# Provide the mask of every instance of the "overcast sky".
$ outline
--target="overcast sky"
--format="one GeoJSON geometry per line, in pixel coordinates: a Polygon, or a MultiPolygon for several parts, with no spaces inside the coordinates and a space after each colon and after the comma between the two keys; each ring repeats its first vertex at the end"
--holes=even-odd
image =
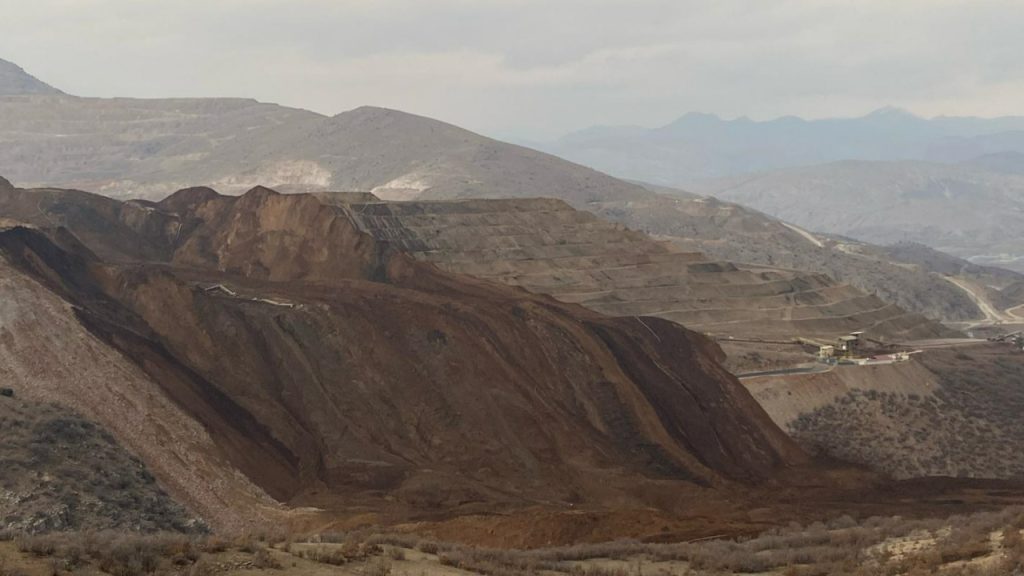
{"type": "Polygon", "coordinates": [[[449,121],[490,135],[540,140],[594,124],[661,125],[691,110],[761,119],[790,114],[810,117],[858,115],[888,104],[903,107],[923,115],[953,114],[986,116],[1024,113],[1024,3],[1017,0],[755,0],[161,0],[0,0],[0,57],[14,61],[38,77],[72,94],[94,96],[245,96],[333,114],[365,104],[392,107],[449,121]]]}

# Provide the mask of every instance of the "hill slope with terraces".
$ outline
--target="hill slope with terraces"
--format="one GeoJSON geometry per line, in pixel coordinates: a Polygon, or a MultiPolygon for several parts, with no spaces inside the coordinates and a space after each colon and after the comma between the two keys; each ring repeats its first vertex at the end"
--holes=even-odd
{"type": "Polygon", "coordinates": [[[697,252],[687,252],[572,207],[557,199],[349,203],[349,209],[360,226],[378,238],[448,270],[503,282],[612,315],[662,317],[720,338],[756,338],[790,340],[800,337],[830,338],[854,330],[864,330],[872,337],[891,340],[937,337],[950,334],[944,327],[821,275],[805,274],[768,267],[741,266],[708,258],[697,252]]]}

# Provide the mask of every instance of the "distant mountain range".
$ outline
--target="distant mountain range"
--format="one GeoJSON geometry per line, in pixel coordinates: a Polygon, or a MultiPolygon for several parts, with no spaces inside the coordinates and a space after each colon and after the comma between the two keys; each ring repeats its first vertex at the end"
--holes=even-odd
{"type": "Polygon", "coordinates": [[[976,262],[1024,270],[1024,117],[981,118],[965,117],[922,118],[896,108],[885,108],[859,118],[810,120],[788,117],[768,121],[726,120],[708,114],[688,114],[664,127],[649,129],[634,127],[594,127],[540,146],[547,151],[619,177],[678,187],[746,205],[814,231],[849,236],[870,243],[919,242],[976,262]]]}
{"type": "Polygon", "coordinates": [[[812,230],[844,235],[879,245],[912,240],[979,263],[994,264],[1024,272],[1024,175],[995,171],[966,164],[944,164],[914,161],[880,162],[845,161],[816,166],[708,181],[696,187],[700,192],[743,204],[812,230]]]}
{"type": "Polygon", "coordinates": [[[707,114],[691,113],[666,126],[650,129],[635,127],[594,127],[570,134],[554,142],[539,145],[546,151],[617,176],[673,186],[688,186],[699,180],[846,160],[882,161],[913,160],[944,162],[970,161],[984,156],[1009,152],[1024,153],[1024,117],[981,118],[953,117],[921,118],[899,108],[884,108],[859,118],[808,120],[790,116],[767,121],[755,121],[745,118],[726,120],[707,114]]]}

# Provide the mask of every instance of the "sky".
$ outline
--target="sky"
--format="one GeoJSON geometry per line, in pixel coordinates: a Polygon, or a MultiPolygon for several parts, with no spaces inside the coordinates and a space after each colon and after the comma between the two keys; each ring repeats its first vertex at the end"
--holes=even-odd
{"type": "Polygon", "coordinates": [[[1024,5],[1020,0],[433,0],[0,0],[0,55],[63,91],[82,96],[242,96],[334,114],[362,105],[385,106],[434,117],[490,135],[525,141],[541,141],[593,125],[663,125],[690,111],[765,119],[791,114],[809,118],[859,115],[890,104],[923,115],[1022,115],[1024,108],[1024,5]]]}

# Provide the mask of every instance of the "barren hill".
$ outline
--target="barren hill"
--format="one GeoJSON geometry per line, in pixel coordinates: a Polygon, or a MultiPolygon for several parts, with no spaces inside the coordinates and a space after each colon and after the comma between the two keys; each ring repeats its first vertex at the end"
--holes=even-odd
{"type": "Polygon", "coordinates": [[[0,96],[38,94],[60,94],[60,91],[30,75],[14,63],[0,59],[0,96]]]}
{"type": "Polygon", "coordinates": [[[826,274],[910,311],[946,322],[982,321],[986,319],[975,296],[950,280],[960,280],[974,286],[993,307],[1004,310],[1024,302],[1003,289],[1024,279],[1020,274],[1004,269],[978,265],[915,243],[900,243],[890,246],[880,246],[840,236],[812,232],[743,206],[714,198],[685,195],[674,198],[660,197],[625,204],[610,202],[596,203],[592,210],[600,216],[672,241],[685,250],[702,252],[718,259],[826,274]]]}
{"type": "Polygon", "coordinates": [[[3,364],[24,396],[70,403],[108,427],[145,461],[169,490],[219,526],[237,526],[267,518],[325,522],[359,512],[396,518],[570,505],[637,510],[652,506],[675,518],[684,517],[689,501],[739,494],[734,487],[772,477],[782,468],[804,462],[804,456],[718,362],[722,352],[708,339],[661,319],[612,318],[512,288],[442,272],[359,230],[342,208],[311,195],[283,195],[258,187],[239,197],[223,197],[208,189],[187,189],[159,203],[122,203],[80,192],[8,189],[0,192],[0,210],[8,226],[0,235],[5,313],[3,364]],[[60,362],[40,362],[53,339],[65,342],[60,362]],[[60,374],[76,374],[76,385],[62,385],[60,374]],[[295,510],[297,506],[317,506],[322,512],[295,510]]]}
{"type": "Polygon", "coordinates": [[[757,266],[738,266],[729,262],[710,259],[697,252],[686,252],[573,208],[557,199],[379,203],[352,203],[349,208],[359,225],[379,238],[449,270],[497,280],[588,307],[605,314],[659,316],[719,337],[720,341],[735,338],[795,339],[801,337],[830,338],[854,330],[865,330],[873,337],[890,340],[936,337],[949,333],[941,326],[822,276],[757,266]]]}
{"type": "Polygon", "coordinates": [[[108,196],[159,199],[178,189],[194,185],[211,185],[232,194],[263,184],[294,192],[334,189],[371,191],[385,198],[438,197],[533,197],[541,192],[582,202],[611,197],[626,199],[649,194],[642,188],[533,150],[498,142],[444,123],[382,108],[364,107],[332,117],[243,99],[179,99],[157,100],[81,98],[64,95],[0,99],[0,171],[19,185],[42,185],[94,189],[108,196]]]}

